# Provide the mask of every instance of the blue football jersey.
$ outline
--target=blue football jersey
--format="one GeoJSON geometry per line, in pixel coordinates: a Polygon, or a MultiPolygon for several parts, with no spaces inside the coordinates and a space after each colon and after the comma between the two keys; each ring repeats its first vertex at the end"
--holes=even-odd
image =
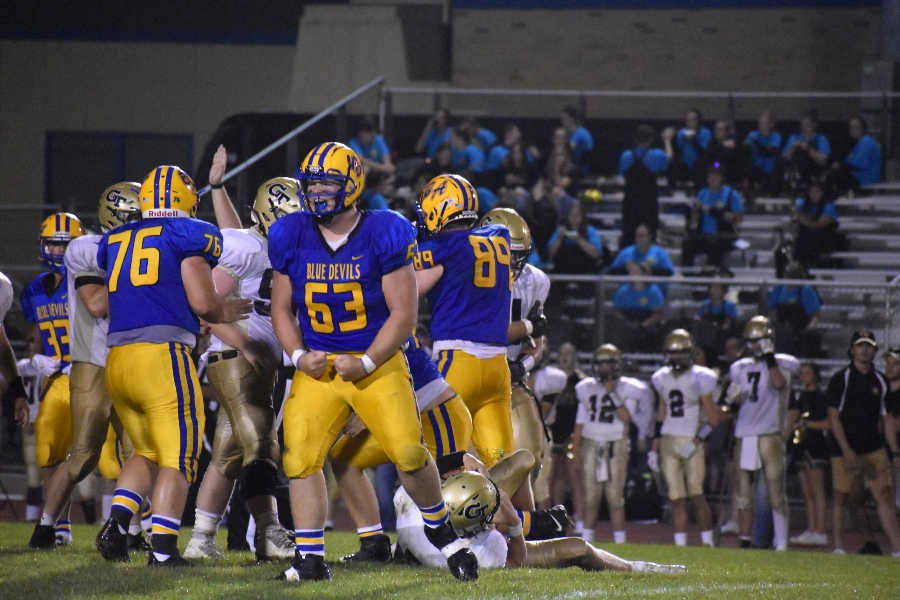
{"type": "Polygon", "coordinates": [[[22,291],[20,298],[22,310],[27,320],[38,325],[40,331],[42,347],[42,354],[62,361],[64,367],[70,360],[69,338],[68,299],[65,268],[63,269],[61,283],[49,295],[45,285],[52,285],[53,273],[44,273],[33,279],[22,291]]]}
{"type": "Polygon", "coordinates": [[[215,267],[222,250],[222,235],[216,226],[200,220],[185,218],[153,218],[124,225],[104,235],[98,246],[97,259],[98,265],[106,274],[110,315],[108,342],[109,347],[138,342],[181,342],[193,347],[199,330],[199,319],[190,307],[182,280],[181,264],[184,259],[195,256],[203,256],[211,267],[215,267]]]}
{"type": "Polygon", "coordinates": [[[269,258],[274,269],[290,277],[295,305],[299,307],[298,318],[305,345],[310,349],[328,352],[365,352],[390,314],[382,291],[382,277],[412,262],[415,250],[415,228],[402,216],[390,210],[360,211],[360,220],[349,236],[347,242],[336,250],[332,250],[323,238],[313,215],[303,212],[290,214],[277,221],[269,230],[269,258]]]}
{"type": "Polygon", "coordinates": [[[417,391],[421,389],[428,384],[442,377],[434,361],[431,357],[422,347],[415,333],[408,338],[408,344],[404,353],[406,357],[410,373],[413,380],[413,389],[417,391]]]}
{"type": "Polygon", "coordinates": [[[470,230],[454,230],[441,232],[419,243],[415,264],[418,270],[443,265],[444,274],[427,296],[432,306],[431,338],[436,341],[457,340],[493,345],[507,346],[513,272],[510,266],[511,259],[509,229],[497,224],[470,230]]]}

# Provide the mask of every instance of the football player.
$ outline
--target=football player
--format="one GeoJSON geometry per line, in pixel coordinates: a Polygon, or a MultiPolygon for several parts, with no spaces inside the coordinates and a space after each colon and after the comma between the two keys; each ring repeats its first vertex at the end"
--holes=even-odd
{"type": "MultiPolygon", "coordinates": [[[[122,425],[114,410],[106,388],[105,369],[107,356],[108,302],[102,273],[97,265],[97,249],[102,235],[83,235],[70,242],[64,255],[67,283],[71,360],[70,392],[71,398],[72,444],[68,457],[47,484],[44,511],[34,530],[29,546],[38,549],[51,549],[55,548],[53,525],[71,498],[73,489],[97,467],[111,424],[117,437],[123,436],[122,425]]],[[[141,217],[138,195],[140,183],[120,182],[105,189],[99,200],[99,220],[104,233],[141,217]]],[[[143,538],[139,521],[133,521],[129,527],[128,540],[130,549],[141,549],[143,538]]],[[[126,459],[134,452],[130,440],[124,435],[122,451],[126,459]]]]}
{"type": "Polygon", "coordinates": [[[575,392],[579,402],[573,439],[575,463],[582,466],[585,493],[582,538],[589,543],[593,541],[600,501],[605,494],[609,509],[615,544],[626,542],[624,499],[624,492],[631,449],[629,430],[632,417],[641,405],[645,406],[653,402],[649,387],[639,380],[621,375],[621,352],[613,344],[603,344],[593,352],[592,363],[595,377],[585,378],[576,385],[575,392]]]}
{"type": "Polygon", "coordinates": [[[360,158],[349,147],[335,142],[317,145],[303,160],[297,175],[301,183],[304,211],[285,216],[269,229],[269,256],[274,269],[271,311],[273,324],[282,346],[297,369],[290,395],[284,404],[285,449],[283,464],[290,483],[292,509],[296,531],[296,559],[293,566],[299,580],[332,579],[331,569],[324,559],[324,526],[327,508],[327,493],[322,469],[327,454],[354,411],[398,469],[398,475],[426,517],[428,538],[446,556],[453,576],[466,581],[478,578],[477,560],[458,540],[440,493],[438,473],[424,443],[409,372],[400,348],[417,322],[416,280],[412,264],[416,246],[415,229],[401,216],[388,210],[360,211],[355,207],[366,183],[360,158]],[[300,307],[296,317],[293,306],[300,307]]]}
{"type": "Polygon", "coordinates": [[[13,304],[14,292],[12,284],[5,274],[0,271],[0,373],[6,383],[6,389],[3,395],[3,414],[11,416],[19,426],[24,426],[28,421],[27,391],[19,371],[14,351],[6,334],[3,322],[7,313],[13,304]]]}
{"type": "MultiPolygon", "coordinates": [[[[556,397],[566,388],[568,376],[564,371],[548,364],[543,364],[530,373],[529,384],[540,405],[542,422],[550,429],[556,397]]],[[[536,503],[542,508],[549,508],[551,504],[550,480],[552,452],[545,452],[542,468],[538,477],[533,483],[533,493],[536,503]]],[[[547,363],[543,359],[541,363],[547,363]]]]}
{"type": "Polygon", "coordinates": [[[195,219],[200,198],[191,178],[177,166],[159,166],[143,180],[138,196],[142,218],[106,233],[98,245],[97,265],[105,274],[110,318],[106,344],[110,347],[106,368],[106,384],[115,408],[136,450],[120,471],[110,517],[96,538],[96,545],[103,558],[113,561],[128,561],[126,534],[130,522],[153,486],[153,506],[150,566],[179,567],[189,565],[179,554],[177,540],[189,487],[196,476],[205,419],[199,380],[190,353],[200,329],[199,317],[210,323],[230,322],[245,319],[252,306],[249,299],[220,299],[211,274],[222,251],[222,235],[214,225],[195,219]]]}
{"type": "MultiPolygon", "coordinates": [[[[41,392],[42,396],[35,427],[37,461],[42,470],[46,487],[61,463],[67,456],[72,436],[69,383],[70,351],[69,345],[70,339],[68,289],[62,282],[67,278],[64,257],[66,248],[72,240],[84,235],[82,224],[74,214],[58,213],[47,217],[41,224],[39,249],[41,262],[50,270],[32,280],[21,292],[21,306],[26,319],[35,324],[32,362],[45,378],[41,392]]],[[[58,510],[61,516],[48,526],[55,526],[58,543],[71,544],[71,527],[68,516],[69,506],[68,502],[58,510]]]]}
{"type": "Polygon", "coordinates": [[[751,534],[753,522],[753,500],[760,469],[764,475],[773,518],[774,542],[777,550],[786,550],[788,543],[788,510],[785,489],[784,448],[782,436],[786,427],[786,417],[791,378],[799,369],[799,362],[794,356],[774,352],[774,333],[767,318],[763,316],[755,316],[744,327],[743,338],[749,355],[733,363],[729,371],[731,383],[727,392],[730,405],[739,407],[735,425],[735,437],[734,462],[740,466],[738,495],[740,544],[742,548],[752,547],[751,534]]]}
{"type": "Polygon", "coordinates": [[[507,337],[507,356],[512,382],[511,416],[516,449],[528,449],[535,457],[535,468],[531,475],[532,484],[540,473],[548,441],[540,410],[539,402],[526,384],[527,375],[541,359],[543,348],[543,337],[547,331],[547,320],[543,313],[543,308],[550,290],[550,280],[543,271],[527,263],[528,257],[532,250],[531,233],[525,220],[513,210],[508,208],[494,208],[479,221],[481,226],[496,224],[506,226],[510,233],[510,245],[514,278],[510,320],[507,337]]]}
{"type": "Polygon", "coordinates": [[[475,190],[467,180],[457,175],[441,175],[431,180],[423,191],[417,207],[421,227],[427,237],[420,243],[416,259],[416,275],[419,296],[427,295],[432,308],[431,335],[435,360],[440,371],[463,399],[472,415],[474,428],[473,443],[484,463],[492,465],[515,448],[511,417],[511,392],[510,371],[505,358],[510,317],[506,308],[511,305],[511,292],[514,278],[509,231],[505,226],[491,225],[473,229],[478,219],[478,198],[475,190]]]}
{"type": "Polygon", "coordinates": [[[703,493],[705,474],[705,459],[703,443],[718,423],[719,416],[712,395],[717,383],[717,375],[711,369],[693,364],[694,345],[690,335],[685,329],[674,329],[664,340],[663,349],[666,365],[652,375],[651,382],[659,401],[652,451],[648,458],[651,468],[661,470],[666,482],[674,516],[676,546],[687,545],[687,528],[688,518],[684,498],[691,499],[701,531],[702,545],[714,546],[711,511],[703,493]]]}
{"type": "MultiPolygon", "coordinates": [[[[446,478],[442,486],[445,503],[452,508],[452,523],[485,568],[514,568],[518,567],[563,568],[575,566],[588,571],[610,571],[673,573],[687,572],[682,565],[662,565],[639,561],[628,561],[597,548],[580,538],[571,537],[532,542],[524,540],[521,519],[509,499],[517,487],[527,482],[534,458],[520,450],[499,461],[489,470],[470,454],[460,458],[448,456],[441,469],[446,478]]],[[[432,567],[443,567],[444,559],[427,544],[422,532],[423,520],[402,487],[394,497],[398,516],[398,541],[394,556],[399,560],[432,567]]]]}
{"type": "MultiPolygon", "coordinates": [[[[184,558],[224,558],[224,552],[214,540],[237,478],[241,479],[240,492],[256,522],[254,545],[258,560],[294,557],[294,543],[286,535],[279,522],[276,499],[277,469],[281,455],[276,433],[273,394],[277,366],[284,362],[283,351],[272,326],[270,312],[272,269],[268,257],[267,239],[269,228],[277,219],[301,209],[298,180],[280,176],[265,182],[258,189],[250,214],[255,224],[248,229],[222,228],[223,250],[213,274],[217,292],[222,297],[236,296],[252,300],[254,308],[248,320],[235,324],[211,324],[212,338],[207,355],[208,379],[220,404],[212,452],[211,468],[207,470],[198,492],[194,527],[184,558]]],[[[224,168],[214,176],[215,163],[209,180],[219,187],[224,168]]],[[[223,147],[214,159],[222,161],[226,155],[223,147]]],[[[216,187],[213,193],[227,195],[223,188],[216,187]]]]}

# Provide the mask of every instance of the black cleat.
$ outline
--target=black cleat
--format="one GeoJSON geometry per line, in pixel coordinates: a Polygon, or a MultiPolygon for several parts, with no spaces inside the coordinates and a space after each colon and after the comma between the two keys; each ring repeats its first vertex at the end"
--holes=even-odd
{"type": "Polygon", "coordinates": [[[149,553],[148,566],[151,567],[174,568],[187,567],[193,566],[193,564],[181,557],[180,553],[176,550],[168,559],[161,561],[156,558],[155,553],[151,550],[149,553]]]}
{"type": "Polygon", "coordinates": [[[275,579],[285,581],[315,581],[332,580],[332,573],[328,564],[321,555],[307,554],[298,557],[290,568],[289,568],[275,579]]]}
{"type": "Polygon", "coordinates": [[[420,566],[423,564],[407,549],[401,549],[398,544],[395,550],[391,560],[392,563],[396,565],[416,566],[420,566]]]}
{"type": "Polygon", "coordinates": [[[360,539],[360,550],[352,554],[345,556],[340,559],[340,563],[383,563],[388,562],[391,558],[391,545],[390,538],[384,534],[380,534],[375,536],[360,539]]]}
{"type": "Polygon", "coordinates": [[[858,554],[863,555],[883,555],[879,545],[874,541],[869,541],[865,542],[858,552],[858,554]]]}
{"type": "Polygon", "coordinates": [[[740,539],[739,543],[739,547],[743,549],[751,549],[753,548],[753,544],[751,540],[745,539],[740,539]]]}
{"type": "Polygon", "coordinates": [[[432,545],[439,549],[443,548],[447,545],[457,540],[458,536],[449,520],[438,527],[430,527],[426,525],[424,529],[427,538],[432,545]]]}
{"type": "Polygon", "coordinates": [[[546,510],[539,510],[531,512],[531,526],[526,539],[534,541],[565,537],[567,530],[573,527],[574,523],[563,505],[558,505],[546,510]]]}
{"type": "Polygon", "coordinates": [[[119,524],[114,519],[110,518],[106,522],[96,538],[95,544],[99,552],[107,561],[122,562],[126,562],[131,561],[128,554],[127,537],[126,533],[121,532],[119,524]]]}
{"type": "Polygon", "coordinates": [[[468,549],[463,548],[452,555],[447,559],[448,566],[452,575],[457,579],[461,581],[474,581],[478,579],[479,573],[479,567],[476,556],[468,549]]]}
{"type": "Polygon", "coordinates": [[[56,531],[54,526],[50,525],[43,525],[37,524],[34,530],[31,538],[29,542],[29,548],[41,550],[56,550],[56,531]]]}
{"type": "Polygon", "coordinates": [[[133,552],[144,552],[153,550],[151,546],[142,533],[136,534],[126,533],[126,543],[128,551],[133,552]]]}

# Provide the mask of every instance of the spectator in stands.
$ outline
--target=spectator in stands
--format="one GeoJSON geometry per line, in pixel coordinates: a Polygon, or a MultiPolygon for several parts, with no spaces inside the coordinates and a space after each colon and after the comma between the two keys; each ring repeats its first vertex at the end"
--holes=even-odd
{"type": "Polygon", "coordinates": [[[780,159],[782,143],[782,135],[774,130],[774,123],[770,112],[765,110],[759,118],[758,123],[758,129],[751,132],[745,140],[745,146],[750,148],[752,165],[751,181],[757,193],[772,196],[778,196],[783,186],[784,174],[780,159]]]}
{"type": "Polygon", "coordinates": [[[415,198],[418,198],[425,186],[430,180],[439,175],[453,172],[452,149],[449,141],[440,144],[437,148],[433,157],[428,159],[421,165],[417,169],[413,178],[414,183],[413,188],[415,198]]]}
{"type": "Polygon", "coordinates": [[[657,148],[650,148],[656,135],[651,125],[643,124],[638,127],[634,140],[635,148],[622,152],[619,162],[619,175],[625,178],[625,188],[622,206],[622,235],[619,242],[619,247],[624,248],[634,243],[634,230],[640,223],[646,224],[654,234],[659,229],[658,175],[668,168],[669,159],[665,152],[657,148]]]}
{"type": "Polygon", "coordinates": [[[733,186],[743,185],[746,174],[744,147],[737,143],[735,135],[734,125],[731,121],[720,119],[715,124],[713,131],[713,137],[702,159],[702,163],[704,171],[710,165],[718,163],[724,171],[726,184],[733,186]]]}
{"type": "Polygon", "coordinates": [[[839,250],[840,240],[838,233],[838,214],[833,200],[825,196],[825,186],[820,180],[812,180],[805,196],[799,199],[792,214],[792,220],[796,227],[794,246],[794,258],[807,268],[822,266],[831,262],[823,259],[823,255],[839,250]]]}
{"type": "Polygon", "coordinates": [[[548,252],[549,258],[554,264],[554,273],[584,274],[597,273],[604,261],[604,248],[598,230],[587,223],[581,203],[576,201],[571,204],[565,218],[548,241],[548,252]]]}
{"type": "Polygon", "coordinates": [[[581,520],[583,513],[584,494],[579,465],[574,462],[569,452],[576,421],[578,404],[575,387],[586,376],[578,367],[576,346],[569,342],[565,342],[560,346],[557,357],[557,366],[567,375],[567,381],[563,391],[553,397],[553,404],[543,403],[542,410],[550,433],[552,445],[549,483],[552,505],[563,504],[570,489],[574,507],[573,516],[576,520],[575,534],[579,535],[583,527],[581,520]]]}
{"type": "MultiPolygon", "coordinates": [[[[674,275],[674,265],[667,251],[654,243],[652,230],[646,224],[639,224],[635,229],[631,237],[635,240],[635,243],[620,250],[607,271],[611,274],[619,275],[628,273],[629,263],[647,264],[650,275],[668,277],[674,275]]],[[[665,296],[668,290],[660,285],[661,290],[665,296]]]]}
{"type": "Polygon", "coordinates": [[[698,187],[702,186],[703,179],[702,164],[697,162],[703,157],[712,138],[712,134],[708,128],[702,126],[702,113],[697,109],[690,109],[685,118],[685,125],[676,132],[670,127],[665,129],[662,134],[665,151],[670,161],[669,177],[670,185],[674,186],[678,183],[693,183],[698,187]],[[672,142],[674,138],[675,144],[674,148],[672,142]]]}
{"type": "Polygon", "coordinates": [[[648,352],[656,352],[660,342],[660,328],[665,306],[665,299],[662,292],[656,284],[647,282],[645,278],[651,273],[647,263],[628,262],[627,270],[632,279],[620,285],[613,299],[613,310],[606,328],[608,338],[625,351],[648,352]]]}
{"type": "Polygon", "coordinates": [[[490,173],[493,187],[498,189],[502,187],[530,187],[534,183],[536,176],[536,162],[537,150],[532,147],[526,148],[522,139],[521,131],[516,124],[511,123],[504,126],[503,143],[493,147],[488,154],[485,164],[485,171],[490,173]]]}
{"type": "Polygon", "coordinates": [[[792,394],[789,402],[787,426],[784,435],[791,461],[798,473],[806,507],[807,529],[802,533],[789,539],[792,544],[822,546],[826,545],[828,540],[825,528],[827,507],[825,488],[825,469],[828,465],[830,456],[826,434],[830,427],[825,394],[820,389],[821,381],[820,370],[817,364],[810,362],[800,364],[799,379],[802,389],[796,394],[792,394]]]}
{"type": "Polygon", "coordinates": [[[445,108],[439,108],[428,121],[425,126],[422,133],[416,143],[415,150],[416,154],[425,154],[426,158],[433,158],[437,152],[439,146],[444,142],[448,142],[450,138],[451,128],[449,124],[450,116],[449,110],[445,108]]]}
{"type": "Polygon", "coordinates": [[[377,127],[372,119],[366,117],[358,129],[356,137],[349,140],[348,144],[359,156],[365,169],[367,186],[375,179],[380,179],[385,176],[390,176],[394,174],[396,169],[392,162],[388,145],[382,136],[378,134],[377,127]]]}
{"type": "Polygon", "coordinates": [[[391,208],[391,204],[394,200],[395,188],[393,175],[386,177],[374,178],[373,185],[370,186],[367,178],[365,189],[360,197],[359,208],[370,210],[382,210],[391,208]]]}
{"type": "Polygon", "coordinates": [[[851,364],[831,377],[826,393],[831,431],[838,448],[832,453],[832,465],[834,493],[832,518],[835,552],[843,555],[844,512],[851,490],[856,482],[864,482],[875,500],[880,522],[892,545],[892,556],[900,559],[900,530],[895,513],[892,469],[900,469],[900,449],[897,442],[896,424],[893,419],[881,419],[885,412],[885,397],[888,391],[888,383],[883,375],[875,370],[873,362],[877,347],[874,334],[866,329],[853,333],[849,350],[851,364]]]}
{"type": "MultiPolygon", "coordinates": [[[[803,357],[818,357],[821,345],[821,333],[817,330],[821,308],[821,300],[814,287],[804,284],[780,284],[772,287],[768,299],[768,306],[775,316],[776,351],[803,357]]],[[[785,279],[798,280],[808,279],[808,274],[801,264],[795,261],[786,265],[784,273],[785,279]]]]}
{"type": "Polygon", "coordinates": [[[693,266],[696,254],[707,254],[707,264],[721,267],[725,255],[732,249],[737,238],[736,229],[743,217],[744,205],[740,194],[730,186],[725,185],[723,169],[716,165],[711,165],[707,171],[707,187],[701,189],[691,204],[691,212],[687,219],[687,234],[682,244],[682,266],[693,266]]]}
{"type": "MultiPolygon", "coordinates": [[[[725,352],[726,341],[730,338],[739,337],[741,333],[738,324],[739,314],[737,306],[731,301],[726,299],[727,287],[724,281],[720,283],[711,283],[708,287],[708,296],[701,305],[698,315],[698,321],[695,325],[693,334],[696,344],[706,356],[705,365],[711,367],[718,363],[718,357],[725,352]]],[[[727,270],[715,268],[700,274],[704,276],[725,278],[731,277],[731,273],[727,270]]]]}
{"type": "Polygon", "coordinates": [[[784,146],[782,156],[786,164],[785,169],[792,196],[796,196],[799,190],[803,189],[814,179],[821,177],[827,167],[831,152],[830,143],[825,136],[817,132],[818,122],[816,110],[810,110],[800,120],[800,132],[792,135],[788,138],[784,146]]]}
{"type": "Polygon", "coordinates": [[[486,155],[493,147],[497,142],[497,136],[491,131],[481,126],[474,117],[466,117],[460,125],[467,131],[472,142],[478,146],[486,155]]]}
{"type": "Polygon", "coordinates": [[[867,122],[857,115],[849,120],[849,134],[855,144],[843,162],[833,162],[829,176],[834,186],[834,192],[837,196],[846,194],[851,190],[857,190],[860,186],[880,182],[881,162],[881,150],[879,144],[868,132],[867,122]]]}
{"type": "Polygon", "coordinates": [[[481,148],[474,143],[467,130],[461,124],[451,128],[450,142],[452,154],[453,173],[466,177],[475,187],[479,186],[478,177],[484,169],[485,155],[481,148]]]}
{"type": "Polygon", "coordinates": [[[563,128],[566,132],[571,158],[579,173],[583,175],[588,173],[590,165],[590,154],[594,146],[593,136],[582,124],[581,114],[572,106],[563,108],[560,119],[563,128]]]}
{"type": "Polygon", "coordinates": [[[544,178],[540,178],[534,184],[527,199],[525,209],[522,214],[531,229],[534,245],[537,249],[543,261],[549,260],[549,254],[548,241],[557,230],[559,224],[564,218],[572,204],[577,203],[578,200],[566,194],[564,190],[551,187],[544,178]]]}
{"type": "Polygon", "coordinates": [[[557,128],[554,132],[552,146],[546,156],[543,166],[543,176],[551,187],[564,189],[568,195],[574,195],[577,185],[578,168],[573,160],[567,140],[567,134],[563,128],[557,128]]]}

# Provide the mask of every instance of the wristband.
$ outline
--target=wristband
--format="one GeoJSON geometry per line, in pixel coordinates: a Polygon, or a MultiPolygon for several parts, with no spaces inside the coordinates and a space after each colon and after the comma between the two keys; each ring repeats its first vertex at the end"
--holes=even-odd
{"type": "Polygon", "coordinates": [[[210,182],[210,188],[215,190],[216,189],[221,189],[224,187],[224,183],[215,184],[211,184],[210,182]]]}
{"type": "Polygon", "coordinates": [[[699,440],[703,441],[707,439],[714,429],[709,423],[705,423],[699,430],[696,436],[699,440]]]}
{"type": "Polygon", "coordinates": [[[21,376],[16,376],[9,384],[6,393],[9,397],[15,399],[20,397],[24,397],[27,399],[28,395],[21,376]]]}
{"type": "Polygon", "coordinates": [[[656,439],[661,437],[661,431],[663,426],[663,422],[659,421],[656,421],[655,426],[653,438],[656,439]]]}
{"type": "Polygon", "coordinates": [[[376,365],[372,359],[366,354],[364,354],[360,359],[362,363],[364,371],[368,375],[372,373],[376,369],[376,365]]]}
{"type": "Polygon", "coordinates": [[[527,355],[520,361],[523,366],[526,372],[529,372],[535,365],[535,361],[533,355],[527,355]]]}
{"type": "Polygon", "coordinates": [[[293,352],[291,356],[291,361],[294,366],[299,370],[300,369],[299,365],[299,361],[302,356],[307,353],[307,350],[299,348],[293,352]]]}
{"type": "Polygon", "coordinates": [[[764,361],[765,361],[768,368],[770,369],[774,368],[778,368],[778,364],[776,359],[774,353],[768,353],[763,356],[764,361]]]}
{"type": "Polygon", "coordinates": [[[526,335],[529,336],[533,334],[534,328],[533,323],[528,319],[523,319],[522,321],[525,325],[526,331],[526,335]]]}
{"type": "Polygon", "coordinates": [[[520,523],[515,526],[508,527],[507,534],[509,538],[515,538],[523,535],[523,531],[524,529],[521,520],[520,523]]]}

